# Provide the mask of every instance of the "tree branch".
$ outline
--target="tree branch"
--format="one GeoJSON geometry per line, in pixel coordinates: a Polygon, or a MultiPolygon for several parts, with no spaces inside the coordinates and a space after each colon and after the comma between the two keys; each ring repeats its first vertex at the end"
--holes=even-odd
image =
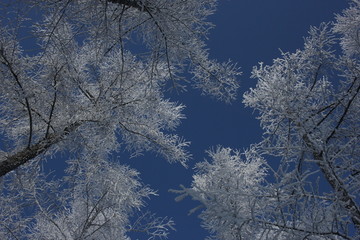
{"type": "MultiPolygon", "coordinates": [[[[329,136],[327,137],[326,142],[327,144],[330,140],[334,135],[340,126],[343,122],[350,108],[352,103],[357,95],[360,91],[360,83],[359,86],[356,88],[355,93],[350,99],[347,104],[343,113],[336,126],[329,136]]],[[[355,77],[353,83],[357,80],[357,77],[355,77]]]]}
{"type": "Polygon", "coordinates": [[[43,153],[55,144],[61,141],[66,136],[77,129],[83,122],[77,122],[72,124],[67,127],[60,133],[49,134],[48,137],[41,140],[37,143],[32,145],[33,146],[28,147],[21,151],[9,156],[2,160],[0,160],[0,177],[1,177],[12,171],[43,153]]]}
{"type": "Polygon", "coordinates": [[[54,95],[53,102],[52,102],[50,111],[49,118],[47,125],[46,134],[45,132],[45,137],[46,139],[49,135],[49,131],[51,127],[51,123],[55,106],[57,99],[57,86],[56,88],[57,82],[57,77],[60,72],[63,68],[63,65],[55,74],[54,78],[54,82],[53,86],[54,90],[54,95]]]}
{"type": "Polygon", "coordinates": [[[26,107],[29,117],[29,134],[28,143],[27,147],[29,148],[31,144],[32,140],[33,126],[32,114],[30,104],[25,91],[21,83],[18,75],[15,71],[12,65],[5,55],[4,49],[1,46],[0,53],[0,54],[3,59],[4,60],[0,62],[8,68],[11,74],[14,78],[21,91],[24,96],[26,107]]]}
{"type": "Polygon", "coordinates": [[[314,159],[317,160],[317,164],[324,175],[326,179],[334,191],[336,195],[339,199],[341,205],[348,211],[352,221],[356,228],[359,233],[360,231],[360,210],[357,204],[345,187],[343,182],[339,178],[334,171],[334,167],[331,162],[326,159],[326,156],[324,156],[324,152],[316,149],[314,145],[310,139],[308,135],[304,135],[303,139],[305,143],[313,152],[314,159]]]}
{"type": "Polygon", "coordinates": [[[143,12],[147,12],[147,11],[149,8],[149,6],[145,6],[145,4],[141,3],[143,1],[135,0],[108,0],[106,1],[118,4],[122,4],[126,6],[131,7],[143,12]]]}

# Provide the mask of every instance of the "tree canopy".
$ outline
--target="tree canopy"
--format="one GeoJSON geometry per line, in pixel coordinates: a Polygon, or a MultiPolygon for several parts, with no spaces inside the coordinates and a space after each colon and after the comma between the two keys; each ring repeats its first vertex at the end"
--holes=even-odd
{"type": "Polygon", "coordinates": [[[110,161],[111,154],[120,150],[120,144],[135,155],[145,151],[153,151],[171,162],[179,162],[185,165],[190,155],[185,148],[189,143],[181,137],[173,133],[183,117],[183,106],[164,98],[164,92],[170,88],[178,92],[187,85],[202,89],[203,93],[228,102],[235,98],[238,85],[236,76],[240,74],[236,66],[230,62],[219,63],[209,58],[204,40],[211,25],[205,19],[214,12],[217,1],[170,1],[160,0],[144,1],[58,0],[40,1],[4,1],[1,5],[0,45],[1,113],[0,117],[2,137],[0,168],[2,187],[1,204],[4,210],[0,214],[0,238],[65,239],[126,239],[128,231],[140,230],[149,234],[149,238],[165,237],[174,224],[168,218],[160,219],[150,214],[141,215],[132,225],[129,219],[143,204],[143,199],[155,193],[139,182],[136,171],[110,161]],[[68,169],[62,179],[51,180],[42,169],[44,161],[64,161],[68,161],[68,169]],[[192,73],[191,84],[184,82],[185,73],[192,73]]]}
{"type": "Polygon", "coordinates": [[[243,103],[256,111],[263,131],[263,140],[243,153],[235,152],[228,148],[220,148],[210,152],[211,161],[198,164],[198,172],[194,177],[192,186],[178,191],[180,199],[188,195],[200,202],[205,209],[199,214],[205,226],[216,238],[225,240],[246,239],[358,239],[360,232],[360,170],[359,160],[360,132],[360,98],[359,31],[360,1],[353,1],[350,7],[337,16],[334,24],[324,23],[317,27],[312,27],[302,49],[292,53],[282,53],[281,57],[273,60],[272,65],[260,64],[252,69],[252,77],[257,79],[257,85],[244,94],[243,103]]]}
{"type": "MultiPolygon", "coordinates": [[[[130,239],[131,232],[143,233],[145,239],[166,239],[176,223],[169,217],[158,217],[155,213],[143,211],[146,200],[157,193],[139,179],[139,172],[114,159],[114,155],[125,149],[134,157],[146,152],[152,152],[171,163],[179,163],[186,166],[192,154],[188,150],[189,142],[177,134],[176,130],[184,117],[184,105],[168,99],[168,92],[181,92],[191,87],[228,104],[237,99],[239,68],[230,61],[222,63],[210,58],[206,43],[209,31],[213,26],[207,19],[216,11],[217,0],[4,0],[0,5],[0,125],[1,133],[0,156],[0,239],[130,239]],[[46,167],[53,162],[63,162],[65,166],[61,176],[53,175],[46,167]]],[[[360,120],[360,61],[360,0],[352,0],[349,7],[336,16],[335,21],[310,28],[303,47],[293,52],[284,52],[270,64],[260,63],[252,69],[252,77],[258,84],[246,91],[242,98],[244,105],[255,112],[263,132],[261,141],[253,144],[243,151],[219,146],[207,151],[210,159],[197,163],[191,186],[172,191],[178,194],[177,201],[189,197],[200,204],[189,213],[199,212],[203,227],[210,232],[209,239],[230,240],[251,239],[360,239],[360,120]]]]}

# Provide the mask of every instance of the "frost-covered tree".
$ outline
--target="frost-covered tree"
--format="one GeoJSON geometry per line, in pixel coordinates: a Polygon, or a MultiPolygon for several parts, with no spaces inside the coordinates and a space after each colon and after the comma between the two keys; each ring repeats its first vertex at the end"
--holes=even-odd
{"type": "Polygon", "coordinates": [[[148,239],[166,238],[174,223],[170,218],[160,218],[148,212],[142,213],[138,210],[144,206],[144,199],[156,193],[139,182],[138,172],[130,168],[102,160],[77,159],[69,161],[69,167],[67,171],[67,176],[60,180],[50,182],[35,169],[32,175],[18,174],[18,178],[4,183],[6,191],[6,198],[2,199],[1,204],[2,209],[0,239],[110,239],[131,239],[127,236],[133,231],[140,231],[148,234],[148,239]],[[33,214],[25,213],[33,211],[33,214]]]}
{"type": "MultiPolygon", "coordinates": [[[[192,86],[221,100],[232,101],[236,95],[238,69],[231,62],[219,63],[209,58],[204,40],[211,25],[205,20],[216,8],[216,0],[196,1],[168,0],[46,0],[12,1],[2,1],[0,21],[0,125],[1,133],[0,156],[0,172],[2,187],[0,218],[1,237],[19,239],[28,235],[46,239],[82,239],[90,238],[123,239],[130,210],[138,209],[142,198],[150,195],[151,191],[139,186],[132,169],[104,164],[109,155],[123,146],[135,155],[144,151],[153,151],[171,162],[179,162],[185,165],[189,155],[185,149],[188,143],[172,132],[179,124],[183,116],[181,112],[184,106],[164,98],[164,91],[170,89],[181,90],[188,84],[184,81],[185,71],[194,75],[189,81],[192,86]],[[45,174],[42,167],[53,161],[63,161],[67,158],[79,159],[77,171],[85,171],[75,178],[70,177],[78,172],[72,170],[58,183],[45,174]],[[130,181],[133,185],[118,184],[113,190],[101,182],[130,181]],[[53,204],[36,200],[41,193],[42,198],[59,199],[59,203],[53,204]],[[123,197],[130,196],[126,201],[115,195],[123,192],[123,197]],[[113,174],[106,180],[102,174],[113,174]],[[104,171],[93,171],[105,167],[104,171]]],[[[172,225],[154,217],[147,226],[153,225],[154,229],[172,225]]],[[[141,221],[136,221],[136,227],[150,233],[151,237],[166,236],[143,227],[141,221]]]]}
{"type": "Polygon", "coordinates": [[[241,239],[244,230],[250,239],[256,239],[250,233],[258,229],[255,223],[244,226],[241,222],[251,222],[252,216],[258,214],[262,211],[260,202],[258,202],[265,193],[262,184],[266,175],[266,170],[263,166],[264,162],[260,156],[256,156],[254,152],[248,151],[242,154],[227,148],[218,147],[217,149],[207,152],[212,160],[198,163],[196,167],[197,173],[193,177],[192,188],[183,188],[181,191],[171,190],[181,194],[176,200],[182,200],[185,196],[190,196],[201,204],[190,211],[192,213],[199,209],[206,208],[200,213],[200,218],[204,221],[203,226],[212,233],[216,233],[216,236],[220,239],[241,239]]]}
{"type": "Polygon", "coordinates": [[[238,240],[243,239],[247,240],[256,239],[266,240],[275,239],[285,240],[290,239],[311,239],[315,240],[326,239],[351,239],[351,231],[346,227],[349,223],[346,214],[335,204],[331,204],[331,199],[321,193],[317,189],[319,182],[312,180],[314,172],[309,172],[296,176],[294,172],[283,174],[276,172],[271,168],[263,157],[259,155],[258,150],[253,148],[242,153],[228,148],[219,147],[214,151],[209,151],[210,160],[197,164],[197,172],[194,176],[191,188],[184,187],[180,190],[171,190],[180,195],[175,199],[179,201],[186,197],[190,197],[201,204],[189,212],[201,211],[199,216],[203,221],[202,226],[212,234],[208,239],[238,240]]]}
{"type": "Polygon", "coordinates": [[[262,142],[251,147],[242,159],[238,153],[231,154],[230,150],[224,149],[216,151],[211,162],[200,164],[191,188],[184,188],[180,193],[188,195],[201,202],[205,209],[201,214],[204,224],[217,238],[225,240],[246,239],[360,239],[360,233],[360,101],[360,37],[360,1],[354,0],[349,8],[336,17],[335,25],[323,24],[318,28],[312,27],[303,49],[292,53],[283,53],[281,57],[274,60],[272,65],[267,66],[261,64],[253,69],[252,75],[257,81],[257,86],[244,94],[244,103],[258,112],[258,117],[264,131],[262,142]]]}
{"type": "Polygon", "coordinates": [[[204,19],[214,11],[216,0],[200,1],[102,1],[98,0],[84,1],[50,1],[15,1],[17,4],[11,2],[2,10],[0,47],[1,75],[2,86],[1,91],[1,126],[4,138],[3,158],[0,164],[1,176],[41,154],[62,150],[92,152],[100,144],[106,152],[116,149],[119,142],[116,136],[118,134],[127,147],[135,151],[154,150],[171,161],[185,162],[189,156],[183,148],[188,144],[178,136],[169,134],[167,130],[172,130],[180,123],[182,106],[165,99],[163,95],[163,89],[173,86],[176,90],[184,86],[180,80],[187,64],[193,75],[193,84],[204,91],[226,101],[231,101],[235,96],[238,85],[235,77],[238,73],[236,68],[230,63],[221,64],[209,59],[203,39],[210,25],[204,19]]]}

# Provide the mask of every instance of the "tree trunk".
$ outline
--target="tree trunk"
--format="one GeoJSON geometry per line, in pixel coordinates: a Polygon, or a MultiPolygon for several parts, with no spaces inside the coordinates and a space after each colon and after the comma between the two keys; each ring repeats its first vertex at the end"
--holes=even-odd
{"type": "Polygon", "coordinates": [[[317,159],[317,164],[324,175],[327,181],[330,185],[334,191],[340,203],[348,212],[354,225],[360,234],[360,211],[359,207],[354,200],[350,194],[347,190],[345,185],[342,181],[337,175],[334,170],[334,166],[327,160],[322,151],[317,150],[316,148],[307,135],[304,135],[303,139],[305,143],[313,152],[313,156],[316,161],[317,159]]]}
{"type": "Polygon", "coordinates": [[[81,121],[76,123],[72,124],[64,129],[61,133],[57,133],[51,134],[47,137],[41,140],[37,143],[30,146],[21,151],[14,154],[6,157],[0,160],[0,177],[1,177],[14,170],[20,166],[33,159],[43,153],[55,144],[61,141],[66,136],[70,133],[76,130],[81,124],[81,121]]]}

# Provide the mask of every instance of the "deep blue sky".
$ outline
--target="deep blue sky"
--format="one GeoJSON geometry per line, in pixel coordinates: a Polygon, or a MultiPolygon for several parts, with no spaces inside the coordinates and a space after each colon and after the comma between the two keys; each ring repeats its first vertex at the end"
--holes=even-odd
{"type": "Polygon", "coordinates": [[[220,0],[218,10],[210,19],[216,26],[211,32],[208,43],[211,56],[221,61],[233,60],[241,67],[243,74],[240,78],[239,100],[230,105],[225,104],[200,95],[197,90],[190,90],[172,98],[187,105],[184,112],[187,117],[178,129],[177,133],[192,142],[190,150],[194,157],[189,163],[189,168],[185,169],[179,164],[170,164],[156,156],[148,154],[140,158],[135,158],[128,161],[124,155],[119,158],[140,171],[142,180],[152,188],[158,190],[159,196],[151,198],[148,202],[148,208],[155,212],[160,216],[171,216],[176,223],[177,232],[173,232],[168,239],[175,240],[202,240],[209,234],[201,228],[197,214],[187,215],[188,211],[198,204],[188,199],[178,203],[174,202],[175,194],[167,192],[169,188],[178,189],[179,184],[190,185],[195,163],[203,160],[206,156],[204,151],[219,144],[228,147],[243,149],[258,141],[261,133],[258,122],[250,109],[245,109],[241,102],[242,94],[257,83],[254,79],[250,79],[251,68],[259,62],[271,65],[272,59],[280,56],[280,50],[292,52],[303,46],[303,38],[306,37],[310,26],[318,26],[321,22],[334,20],[334,14],[347,7],[349,1],[345,0],[220,0]]]}

